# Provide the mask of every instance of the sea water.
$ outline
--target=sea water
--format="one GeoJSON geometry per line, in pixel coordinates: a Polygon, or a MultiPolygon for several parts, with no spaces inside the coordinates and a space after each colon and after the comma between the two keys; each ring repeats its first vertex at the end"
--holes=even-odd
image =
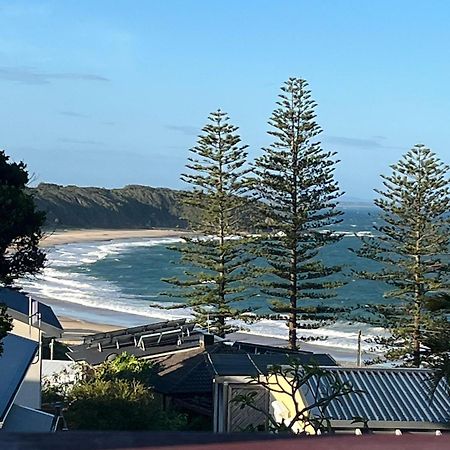
{"type": "MultiPolygon", "coordinates": [[[[170,306],[175,301],[172,297],[160,295],[172,288],[161,279],[182,276],[185,266],[180,260],[178,253],[168,248],[182,240],[175,238],[143,238],[100,242],[76,243],[55,246],[48,249],[48,263],[41,275],[21,281],[22,287],[31,294],[51,304],[57,314],[73,316],[75,310],[70,312],[70,305],[78,309],[75,315],[89,321],[133,325],[159,319],[188,318],[192,315],[189,308],[167,310],[159,308],[155,305],[170,306]],[[103,315],[102,311],[108,312],[108,319],[103,315]]],[[[366,207],[344,208],[343,222],[333,228],[344,236],[341,241],[322,250],[320,256],[326,265],[343,265],[342,279],[348,284],[336,290],[336,297],[325,301],[329,304],[340,306],[352,306],[386,302],[383,298],[386,288],[383,283],[358,279],[353,270],[376,269],[375,263],[356,256],[350,249],[356,249],[360,244],[360,237],[371,235],[377,222],[377,215],[374,209],[366,207]]],[[[313,337],[327,335],[327,340],[316,343],[344,348],[354,348],[358,331],[363,326],[366,339],[379,334],[382,330],[347,321],[340,321],[325,329],[307,330],[302,335],[313,337]]],[[[251,332],[266,336],[287,338],[287,327],[283,321],[264,319],[247,327],[251,332]]],[[[251,298],[246,305],[256,307],[261,314],[269,313],[268,300],[263,294],[251,298]]]]}

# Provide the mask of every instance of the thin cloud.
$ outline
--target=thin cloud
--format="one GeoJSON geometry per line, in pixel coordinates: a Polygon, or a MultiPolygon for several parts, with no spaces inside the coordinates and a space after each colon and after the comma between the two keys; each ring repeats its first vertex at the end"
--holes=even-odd
{"type": "Polygon", "coordinates": [[[349,147],[363,148],[368,149],[399,149],[400,147],[395,146],[391,146],[384,144],[386,137],[382,136],[374,136],[371,138],[359,138],[339,136],[324,136],[323,141],[331,144],[349,147]]]}
{"type": "Polygon", "coordinates": [[[23,84],[36,85],[48,84],[56,80],[68,80],[85,81],[106,82],[111,81],[107,78],[96,74],[67,72],[56,73],[48,72],[50,73],[41,72],[31,67],[14,67],[0,66],[0,79],[2,80],[15,82],[23,84]]]}
{"type": "Polygon", "coordinates": [[[91,140],[86,140],[70,138],[61,138],[57,140],[59,141],[58,142],[73,144],[88,145],[104,145],[104,143],[99,141],[91,140]]]}
{"type": "Polygon", "coordinates": [[[60,111],[59,114],[61,115],[78,118],[87,118],[90,117],[86,114],[76,112],[72,111],[60,111]]]}
{"type": "Polygon", "coordinates": [[[176,131],[190,136],[197,136],[199,131],[197,127],[184,125],[166,125],[165,127],[170,130],[176,131]]]}

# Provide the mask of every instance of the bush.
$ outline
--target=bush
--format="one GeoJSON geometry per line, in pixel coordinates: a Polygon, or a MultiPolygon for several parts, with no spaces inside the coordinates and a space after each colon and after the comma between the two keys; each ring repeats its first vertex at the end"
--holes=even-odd
{"type": "Polygon", "coordinates": [[[51,384],[44,385],[43,396],[43,402],[63,401],[67,407],[65,414],[69,429],[86,430],[116,430],[120,431],[155,430],[177,430],[186,428],[187,422],[185,415],[174,412],[165,412],[155,397],[151,385],[151,380],[155,373],[154,365],[147,361],[140,360],[133,356],[124,353],[112,361],[106,362],[95,368],[82,364],[75,381],[59,385],[51,384]]]}

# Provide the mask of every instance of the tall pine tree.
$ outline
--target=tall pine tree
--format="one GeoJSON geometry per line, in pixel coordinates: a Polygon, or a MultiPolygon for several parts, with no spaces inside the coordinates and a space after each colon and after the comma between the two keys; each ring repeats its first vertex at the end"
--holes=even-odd
{"type": "Polygon", "coordinates": [[[317,138],[321,130],[315,119],[315,106],[307,83],[304,79],[290,78],[284,85],[275,109],[269,122],[272,128],[269,134],[275,139],[269,147],[264,149],[264,154],[256,161],[257,185],[267,216],[266,224],[270,227],[270,232],[261,243],[258,254],[266,260],[268,265],[261,283],[262,291],[271,298],[272,310],[288,316],[289,344],[290,348],[298,348],[298,329],[317,328],[330,319],[332,314],[328,307],[317,304],[319,300],[335,296],[330,289],[341,285],[331,277],[339,271],[341,267],[327,267],[317,258],[319,250],[326,245],[337,242],[340,236],[326,229],[340,221],[340,212],[337,208],[337,201],[341,194],[334,178],[335,153],[323,150],[317,138]]]}
{"type": "Polygon", "coordinates": [[[449,168],[429,149],[422,145],[416,145],[402,157],[398,163],[391,166],[392,175],[382,176],[384,190],[376,190],[380,197],[375,200],[376,206],[380,209],[382,224],[375,227],[376,235],[372,238],[365,238],[358,254],[382,264],[380,270],[374,273],[362,272],[361,276],[367,279],[384,281],[389,288],[386,297],[396,300],[393,304],[380,307],[376,312],[381,314],[381,324],[390,329],[392,337],[378,341],[387,346],[387,359],[400,360],[406,365],[418,367],[430,356],[430,349],[438,348],[437,342],[441,336],[448,335],[448,323],[443,316],[440,294],[448,292],[450,267],[448,257],[450,238],[450,185],[448,177],[449,168]]]}
{"type": "Polygon", "coordinates": [[[182,179],[192,187],[182,196],[183,204],[196,213],[189,215],[190,228],[197,233],[195,237],[185,238],[186,243],[174,248],[181,252],[182,260],[188,268],[183,276],[166,280],[179,288],[165,294],[183,298],[188,302],[173,306],[176,308],[188,306],[194,310],[196,322],[222,337],[236,328],[230,323],[230,319],[246,319],[245,312],[249,312],[250,308],[240,308],[240,302],[245,299],[246,282],[248,275],[248,264],[252,258],[245,249],[245,237],[237,238],[242,230],[242,208],[245,201],[244,197],[250,188],[250,181],[247,175],[250,170],[246,167],[247,145],[241,145],[241,139],[237,132],[238,128],[230,123],[227,114],[219,110],[210,115],[196,146],[190,150],[192,154],[187,165],[189,172],[182,175],[182,179]]]}

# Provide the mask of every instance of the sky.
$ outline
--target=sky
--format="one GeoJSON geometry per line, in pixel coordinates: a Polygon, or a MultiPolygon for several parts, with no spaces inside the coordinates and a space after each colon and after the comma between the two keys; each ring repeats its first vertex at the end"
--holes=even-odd
{"type": "Polygon", "coordinates": [[[249,158],[259,157],[262,148],[270,143],[268,121],[283,82],[291,76],[307,79],[317,104],[317,120],[323,130],[321,137],[324,148],[337,151],[340,161],[335,175],[349,198],[373,199],[373,189],[380,187],[380,174],[389,172],[389,167],[416,143],[425,143],[446,162],[450,160],[450,1],[291,0],[216,0],[107,0],[0,1],[0,145],[13,160],[24,160],[33,176],[33,183],[46,182],[87,186],[116,187],[132,184],[184,188],[180,179],[187,156],[210,112],[220,108],[229,114],[232,122],[238,126],[243,142],[249,145],[249,158]]]}

